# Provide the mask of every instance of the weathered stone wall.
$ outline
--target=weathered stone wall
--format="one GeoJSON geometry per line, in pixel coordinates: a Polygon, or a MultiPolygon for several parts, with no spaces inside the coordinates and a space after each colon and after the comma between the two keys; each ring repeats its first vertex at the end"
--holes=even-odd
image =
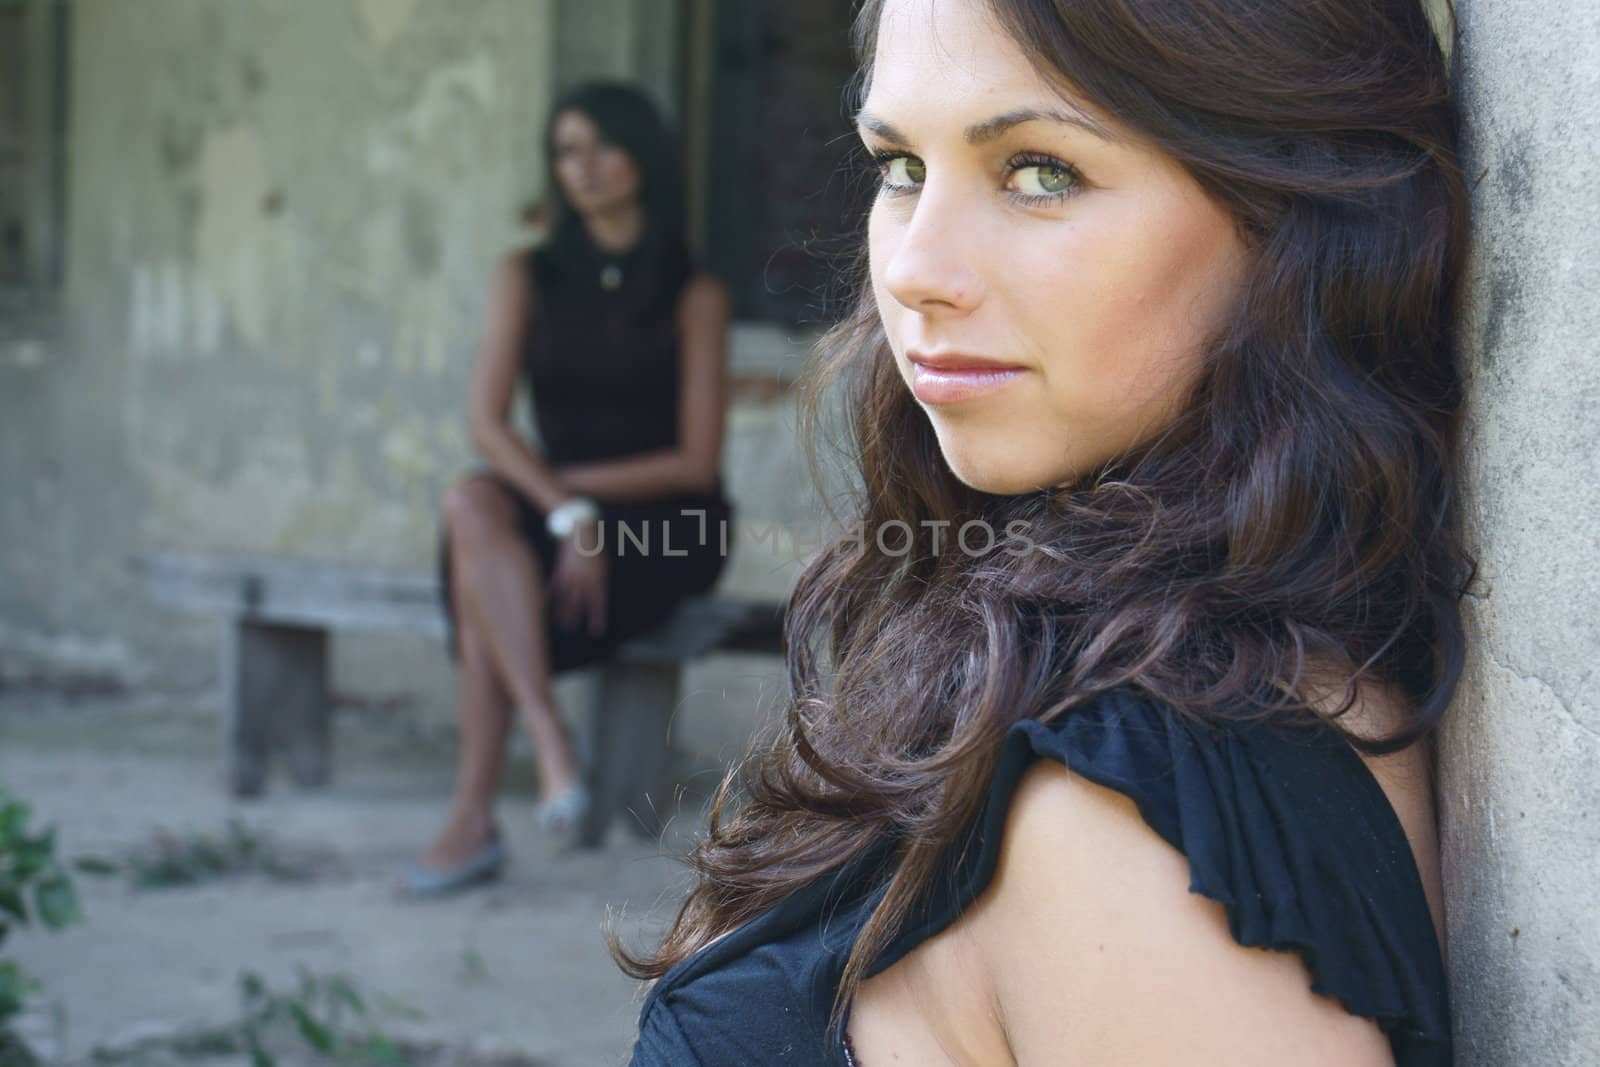
{"type": "Polygon", "coordinates": [[[48,322],[12,327],[0,397],[7,492],[0,497],[0,612],[13,646],[60,647],[74,637],[103,642],[99,660],[137,664],[169,634],[126,575],[126,554],[154,547],[267,552],[411,565],[426,557],[440,487],[469,461],[461,412],[493,260],[518,239],[518,210],[542,185],[539,129],[550,98],[555,13],[552,0],[472,0],[444,5],[407,0],[253,0],[219,5],[208,0],[79,0],[72,12],[66,285],[48,322]]]}
{"type": "Polygon", "coordinates": [[[1466,160],[1476,216],[1473,309],[1465,326],[1472,392],[1469,527],[1482,570],[1470,611],[1474,640],[1470,669],[1443,736],[1440,790],[1452,979],[1462,1067],[1532,1064],[1572,1067],[1600,1062],[1600,724],[1600,577],[1600,303],[1600,207],[1593,188],[1600,138],[1600,9],[1585,0],[1461,0],[1456,73],[1468,119],[1466,160]]]}

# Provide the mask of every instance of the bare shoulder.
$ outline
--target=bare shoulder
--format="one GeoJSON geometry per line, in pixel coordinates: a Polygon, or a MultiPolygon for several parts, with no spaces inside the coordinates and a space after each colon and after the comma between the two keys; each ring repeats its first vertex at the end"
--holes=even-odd
{"type": "Polygon", "coordinates": [[[537,246],[515,246],[502,254],[496,265],[494,276],[496,284],[500,286],[514,286],[517,290],[526,291],[531,273],[531,262],[537,246]]]}
{"type": "Polygon", "coordinates": [[[496,263],[492,277],[490,302],[492,315],[505,320],[515,319],[533,312],[535,302],[530,267],[531,247],[518,247],[505,252],[496,263]]]}
{"type": "Polygon", "coordinates": [[[981,947],[1014,1059],[1021,1066],[1067,1062],[1166,1065],[1210,1063],[1360,1067],[1393,1064],[1388,1044],[1375,1022],[1348,1013],[1337,1000],[1312,993],[1309,973],[1299,954],[1244,947],[1232,939],[1223,906],[1190,891],[1187,859],[1148,826],[1129,797],[1084,779],[1053,760],[1037,760],[1025,772],[1010,803],[994,878],[972,909],[969,933],[981,947]]]}

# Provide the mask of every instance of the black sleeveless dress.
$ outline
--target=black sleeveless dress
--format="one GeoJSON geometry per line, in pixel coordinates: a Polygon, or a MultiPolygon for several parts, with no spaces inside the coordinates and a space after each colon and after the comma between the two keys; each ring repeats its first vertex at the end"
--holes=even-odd
{"type": "MultiPolygon", "coordinates": [[[[1299,952],[1308,966],[1313,991],[1337,997],[1350,1012],[1374,1019],[1387,1035],[1398,1067],[1447,1067],[1452,1063],[1450,1011],[1442,954],[1412,851],[1387,796],[1355,751],[1327,725],[1200,725],[1153,701],[1116,691],[1047,724],[1024,720],[1006,735],[985,806],[900,931],[867,972],[875,975],[948,926],[980,895],[995,871],[1007,808],[1021,776],[1033,759],[1056,759],[1084,778],[1129,796],[1149,825],[1188,858],[1192,891],[1224,904],[1233,938],[1241,945],[1299,952]]],[[[879,846],[806,885],[775,906],[673,967],[650,988],[642,1007],[631,1067],[740,1067],[781,1064],[887,1067],[858,1061],[840,1031],[826,1032],[826,1021],[846,958],[873,906],[882,898],[887,846],[879,846]]]]}
{"type": "MultiPolygon", "coordinates": [[[[522,344],[522,375],[545,460],[555,466],[618,459],[675,447],[678,439],[679,353],[676,313],[679,295],[693,270],[684,244],[650,228],[632,250],[620,256],[603,254],[578,226],[575,240],[532,249],[522,258],[536,311],[522,344]],[[601,275],[621,276],[621,285],[607,287],[601,275]]],[[[606,630],[598,635],[562,625],[552,615],[546,631],[553,674],[598,662],[622,642],[663,622],[686,596],[710,590],[724,569],[733,541],[733,509],[719,480],[713,492],[600,501],[602,549],[608,560],[606,630]]],[[[518,526],[547,579],[553,571],[559,544],[545,531],[543,511],[502,476],[488,469],[479,473],[499,483],[516,509],[518,526]]],[[[451,559],[445,535],[441,535],[438,563],[451,655],[459,655],[452,597],[451,559]]]]}

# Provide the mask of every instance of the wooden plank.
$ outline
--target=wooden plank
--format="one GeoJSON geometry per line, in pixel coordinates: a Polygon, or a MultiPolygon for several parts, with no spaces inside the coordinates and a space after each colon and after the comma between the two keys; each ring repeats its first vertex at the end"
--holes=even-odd
{"type": "Polygon", "coordinates": [[[694,658],[715,651],[738,651],[781,654],[783,606],[777,603],[709,596],[687,598],[668,621],[657,629],[633,639],[619,648],[618,658],[628,662],[649,663],[675,662],[694,658]]]}
{"type": "Polygon", "coordinates": [[[204,614],[237,615],[287,624],[342,629],[394,630],[424,633],[442,638],[446,634],[437,579],[427,575],[344,564],[272,558],[226,558],[160,552],[134,558],[157,602],[176,609],[204,614]]]}
{"type": "MultiPolygon", "coordinates": [[[[446,634],[437,579],[430,575],[336,563],[265,557],[220,557],[169,552],[140,555],[132,560],[158,602],[177,610],[310,627],[418,632],[441,638],[446,634]]],[[[621,646],[617,657],[637,663],[676,662],[719,650],[780,654],[783,605],[773,602],[704,595],[687,598],[666,624],[621,646]]]]}

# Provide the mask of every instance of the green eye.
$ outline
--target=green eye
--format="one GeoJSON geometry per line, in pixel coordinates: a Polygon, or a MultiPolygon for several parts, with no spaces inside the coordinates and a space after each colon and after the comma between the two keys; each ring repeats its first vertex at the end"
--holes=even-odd
{"type": "Polygon", "coordinates": [[[1027,195],[1055,196],[1067,191],[1072,185],[1073,175],[1067,168],[1057,164],[1032,164],[1019,168],[1015,173],[1020,176],[1021,192],[1027,195]]]}
{"type": "Polygon", "coordinates": [[[907,155],[895,155],[880,159],[880,164],[886,185],[893,187],[905,187],[922,183],[926,177],[925,163],[907,155]]]}
{"type": "MultiPolygon", "coordinates": [[[[1048,156],[1022,155],[1009,160],[1007,185],[1016,200],[1023,203],[1041,203],[1061,200],[1078,192],[1081,179],[1075,167],[1048,156]]],[[[922,160],[906,153],[889,151],[874,154],[873,159],[881,179],[880,191],[887,196],[915,192],[926,180],[926,166],[922,160]]]]}

